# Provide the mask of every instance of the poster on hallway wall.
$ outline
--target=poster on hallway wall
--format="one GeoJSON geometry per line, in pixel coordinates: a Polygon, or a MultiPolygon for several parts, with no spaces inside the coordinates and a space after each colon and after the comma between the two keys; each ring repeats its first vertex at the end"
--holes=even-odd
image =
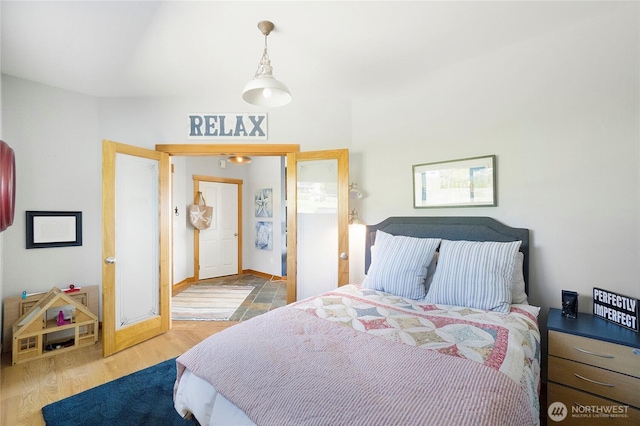
{"type": "Polygon", "coordinates": [[[256,228],[255,245],[256,249],[269,251],[273,250],[272,242],[273,236],[273,231],[272,222],[268,221],[258,221],[256,224],[256,228]]]}
{"type": "Polygon", "coordinates": [[[257,191],[255,195],[255,217],[273,217],[273,209],[272,200],[273,188],[265,188],[257,191]]]}
{"type": "Polygon", "coordinates": [[[215,139],[234,140],[268,140],[267,113],[190,113],[188,116],[188,139],[195,140],[215,139]]]}

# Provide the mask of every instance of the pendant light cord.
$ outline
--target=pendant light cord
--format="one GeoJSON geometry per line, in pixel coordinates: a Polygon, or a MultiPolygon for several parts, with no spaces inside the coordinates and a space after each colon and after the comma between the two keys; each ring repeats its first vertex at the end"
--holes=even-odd
{"type": "Polygon", "coordinates": [[[273,70],[270,64],[270,59],[268,54],[267,45],[267,39],[268,35],[265,35],[265,42],[264,47],[263,54],[259,63],[256,71],[254,77],[255,78],[266,75],[272,75],[273,70]]]}

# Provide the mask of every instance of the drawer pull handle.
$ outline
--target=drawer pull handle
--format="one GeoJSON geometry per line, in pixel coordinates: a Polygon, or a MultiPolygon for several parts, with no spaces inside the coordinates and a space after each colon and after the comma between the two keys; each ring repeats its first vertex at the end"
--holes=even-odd
{"type": "Polygon", "coordinates": [[[600,354],[589,351],[576,347],[574,347],[574,349],[583,353],[600,357],[611,359],[616,358],[612,355],[604,354],[600,354]]]}
{"type": "Polygon", "coordinates": [[[616,385],[607,383],[600,382],[590,379],[584,377],[576,373],[574,373],[575,376],[583,380],[596,384],[609,387],[613,387],[616,385]]]}

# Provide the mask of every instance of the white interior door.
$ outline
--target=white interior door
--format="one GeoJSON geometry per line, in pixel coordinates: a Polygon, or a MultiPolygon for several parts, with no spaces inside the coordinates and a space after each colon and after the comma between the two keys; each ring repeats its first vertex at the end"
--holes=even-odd
{"type": "Polygon", "coordinates": [[[287,190],[288,226],[287,255],[288,303],[328,291],[348,283],[349,271],[348,252],[348,149],[295,153],[287,155],[287,190]]]}
{"type": "Polygon", "coordinates": [[[200,280],[210,278],[238,274],[239,270],[238,249],[239,245],[238,184],[217,182],[199,181],[198,188],[209,206],[213,206],[213,213],[212,224],[208,229],[199,231],[198,245],[199,261],[198,277],[200,280]]]}
{"type": "Polygon", "coordinates": [[[170,326],[170,231],[171,227],[170,204],[170,162],[167,154],[104,140],[103,145],[103,351],[103,356],[107,356],[167,331],[170,326]]]}

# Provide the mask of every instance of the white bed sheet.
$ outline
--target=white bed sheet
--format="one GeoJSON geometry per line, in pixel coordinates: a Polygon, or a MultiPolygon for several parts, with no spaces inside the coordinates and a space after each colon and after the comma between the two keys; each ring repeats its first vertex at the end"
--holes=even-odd
{"type": "Polygon", "coordinates": [[[177,390],[174,405],[179,414],[184,417],[189,414],[193,415],[201,425],[225,425],[223,426],[232,425],[236,426],[255,425],[243,412],[227,399],[216,391],[216,389],[210,384],[189,371],[185,370],[177,390]]]}

